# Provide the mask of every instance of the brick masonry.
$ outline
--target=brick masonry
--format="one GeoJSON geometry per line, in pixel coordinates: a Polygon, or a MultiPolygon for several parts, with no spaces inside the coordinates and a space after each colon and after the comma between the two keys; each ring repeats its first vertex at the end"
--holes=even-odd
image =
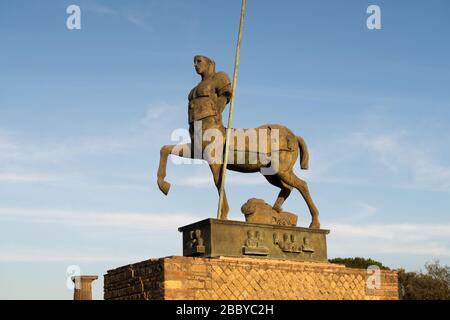
{"type": "Polygon", "coordinates": [[[369,275],[365,269],[351,269],[341,265],[326,263],[303,262],[274,260],[265,260],[250,258],[203,258],[181,257],[168,257],[164,258],[149,260],[108,271],[104,278],[104,300],[146,300],[150,299],[161,300],[255,300],[364,300],[398,300],[398,283],[397,272],[381,270],[380,281],[381,287],[377,289],[369,289],[366,283],[369,275]]]}

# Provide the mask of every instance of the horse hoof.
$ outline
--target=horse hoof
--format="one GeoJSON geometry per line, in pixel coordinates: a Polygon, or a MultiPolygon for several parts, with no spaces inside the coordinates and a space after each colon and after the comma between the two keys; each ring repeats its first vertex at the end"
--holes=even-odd
{"type": "Polygon", "coordinates": [[[171,185],[171,184],[165,181],[161,181],[163,182],[158,182],[159,189],[167,196],[169,192],[171,185]]]}
{"type": "Polygon", "coordinates": [[[278,213],[279,213],[283,212],[283,208],[281,207],[275,207],[274,205],[273,210],[274,210],[278,213]]]}
{"type": "Polygon", "coordinates": [[[320,223],[318,221],[314,221],[310,224],[309,228],[312,229],[320,229],[320,223]]]}

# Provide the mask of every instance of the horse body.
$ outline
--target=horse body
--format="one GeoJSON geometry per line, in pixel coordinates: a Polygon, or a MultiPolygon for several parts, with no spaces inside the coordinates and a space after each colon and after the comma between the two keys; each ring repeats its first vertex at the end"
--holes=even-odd
{"type": "MultiPolygon", "coordinates": [[[[281,189],[273,208],[278,211],[282,212],[282,206],[294,187],[300,192],[307,204],[312,217],[310,228],[320,229],[320,225],[318,217],[318,211],[310,195],[306,182],[297,177],[292,170],[300,155],[300,164],[302,169],[308,169],[309,155],[307,146],[303,138],[296,136],[291,130],[284,126],[276,124],[267,124],[254,129],[233,129],[227,169],[238,172],[245,173],[261,172],[268,182],[281,189]]],[[[168,145],[161,147],[161,155],[158,173],[158,185],[161,191],[167,195],[171,185],[165,181],[167,161],[168,155],[173,154],[187,158],[194,158],[194,153],[191,144],[183,145],[185,151],[181,153],[173,153],[175,145],[168,145]]],[[[218,191],[220,192],[222,164],[202,159],[208,161],[218,191]]],[[[229,209],[225,191],[221,218],[226,219],[229,209]]],[[[209,127],[202,125],[202,135],[209,127]]],[[[222,126],[218,128],[223,134],[226,129],[222,126]]],[[[201,142],[202,152],[207,144],[201,142]]]]}
{"type": "MultiPolygon", "coordinates": [[[[271,166],[273,158],[271,155],[282,152],[289,152],[294,163],[300,154],[297,137],[288,128],[277,124],[267,124],[253,129],[233,129],[231,134],[232,142],[229,149],[228,165],[227,169],[234,171],[245,173],[251,173],[260,172],[262,168],[267,168],[271,166]]],[[[290,163],[283,162],[282,166],[290,167],[290,163]]]]}

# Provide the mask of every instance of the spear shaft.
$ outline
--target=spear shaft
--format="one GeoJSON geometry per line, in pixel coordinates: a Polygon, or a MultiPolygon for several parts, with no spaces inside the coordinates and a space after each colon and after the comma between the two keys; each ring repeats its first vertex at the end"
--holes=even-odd
{"type": "Polygon", "coordinates": [[[233,114],[234,110],[234,102],[236,86],[240,55],[240,49],[242,37],[242,33],[244,22],[246,4],[246,0],[242,0],[241,12],[239,30],[236,51],[234,70],[233,79],[232,90],[230,102],[230,108],[227,128],[226,133],[225,148],[224,153],[222,170],[221,175],[221,179],[219,201],[218,209],[217,214],[217,218],[220,219],[222,218],[221,210],[222,212],[224,193],[224,189],[226,177],[228,158],[230,141],[231,137],[232,127],[233,114]]]}

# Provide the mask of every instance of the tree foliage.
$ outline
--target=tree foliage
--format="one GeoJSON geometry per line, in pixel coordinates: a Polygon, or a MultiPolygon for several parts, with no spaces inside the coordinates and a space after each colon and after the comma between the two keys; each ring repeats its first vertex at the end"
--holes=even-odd
{"type": "Polygon", "coordinates": [[[407,300],[450,300],[450,266],[442,266],[438,260],[425,265],[426,272],[407,272],[402,269],[398,270],[399,288],[399,293],[400,299],[407,300]]]}
{"type": "MultiPolygon", "coordinates": [[[[398,269],[399,295],[400,299],[405,300],[450,300],[450,266],[442,265],[437,259],[436,261],[425,263],[425,272],[408,272],[403,269],[398,269]]],[[[383,270],[391,270],[380,262],[369,258],[356,257],[354,258],[340,258],[330,259],[329,262],[339,264],[343,264],[349,268],[367,269],[370,266],[376,265],[383,270]]]]}
{"type": "Polygon", "coordinates": [[[329,262],[331,263],[342,264],[349,268],[366,269],[370,266],[378,266],[380,269],[385,270],[390,270],[389,268],[385,266],[380,262],[369,258],[356,257],[354,258],[338,258],[330,259],[329,262]]]}

